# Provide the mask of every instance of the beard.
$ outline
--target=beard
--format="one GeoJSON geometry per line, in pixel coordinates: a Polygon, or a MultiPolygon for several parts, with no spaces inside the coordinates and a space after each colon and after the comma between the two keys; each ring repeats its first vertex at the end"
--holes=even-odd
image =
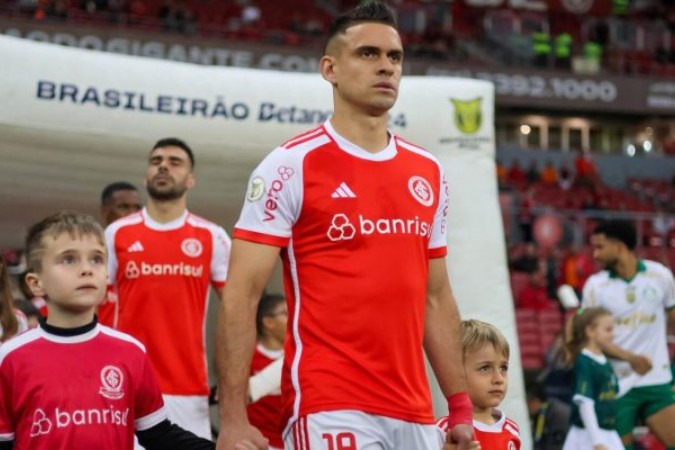
{"type": "Polygon", "coordinates": [[[614,259],[607,260],[602,262],[602,265],[605,270],[616,272],[616,271],[618,264],[618,259],[614,258],[614,259]]]}
{"type": "Polygon", "coordinates": [[[175,200],[180,198],[184,195],[187,190],[186,186],[177,186],[175,185],[164,188],[159,188],[151,183],[147,185],[147,190],[148,194],[153,200],[160,201],[170,201],[175,200]]]}

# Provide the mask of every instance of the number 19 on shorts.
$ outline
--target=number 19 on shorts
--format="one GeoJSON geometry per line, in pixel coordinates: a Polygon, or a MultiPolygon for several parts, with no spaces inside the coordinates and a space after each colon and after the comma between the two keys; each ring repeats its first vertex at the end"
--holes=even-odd
{"type": "Polygon", "coordinates": [[[326,444],[326,450],[357,450],[356,438],[354,434],[350,432],[341,432],[336,434],[328,433],[323,433],[322,436],[323,439],[326,444]]]}

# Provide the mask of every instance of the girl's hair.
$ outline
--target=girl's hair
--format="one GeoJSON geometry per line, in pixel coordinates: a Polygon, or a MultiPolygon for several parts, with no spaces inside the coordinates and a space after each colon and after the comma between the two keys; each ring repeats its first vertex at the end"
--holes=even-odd
{"type": "Polygon", "coordinates": [[[592,307],[588,308],[582,308],[578,309],[568,322],[566,329],[566,343],[567,361],[572,364],[581,351],[587,340],[586,331],[589,327],[594,326],[599,318],[603,316],[612,316],[610,311],[602,307],[592,307]]]}
{"type": "Polygon", "coordinates": [[[18,332],[18,320],[14,311],[13,302],[14,304],[10,281],[6,263],[2,256],[0,254],[0,342],[3,342],[13,336],[18,332]]]}
{"type": "Polygon", "coordinates": [[[463,355],[465,356],[467,351],[472,350],[476,350],[484,346],[489,344],[493,346],[496,352],[500,353],[508,360],[510,356],[510,347],[508,342],[504,336],[494,325],[474,319],[461,321],[461,342],[463,355]]]}

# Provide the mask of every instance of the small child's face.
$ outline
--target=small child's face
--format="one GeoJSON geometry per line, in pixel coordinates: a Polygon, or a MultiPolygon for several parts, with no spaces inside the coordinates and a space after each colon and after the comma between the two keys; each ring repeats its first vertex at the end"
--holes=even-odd
{"type": "Polygon", "coordinates": [[[587,336],[589,340],[593,341],[601,347],[608,343],[612,343],[613,339],[614,320],[611,315],[603,315],[598,317],[591,326],[587,328],[587,336]]]}
{"type": "Polygon", "coordinates": [[[68,233],[63,233],[55,238],[50,236],[44,237],[43,245],[44,251],[41,261],[42,267],[39,273],[29,273],[27,279],[34,295],[47,298],[51,314],[53,309],[78,313],[93,310],[102,300],[106,292],[107,282],[107,259],[105,247],[95,235],[72,236],[68,233]]]}
{"type": "Polygon", "coordinates": [[[474,411],[497,407],[502,401],[507,393],[508,383],[508,360],[506,356],[496,351],[493,345],[489,344],[480,348],[472,350],[467,350],[465,354],[465,369],[467,380],[469,394],[474,407],[474,411]]]}

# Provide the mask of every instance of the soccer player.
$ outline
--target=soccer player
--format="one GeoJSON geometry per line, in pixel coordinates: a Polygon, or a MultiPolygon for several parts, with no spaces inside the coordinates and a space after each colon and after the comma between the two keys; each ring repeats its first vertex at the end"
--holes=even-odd
{"type": "Polygon", "coordinates": [[[228,431],[219,438],[219,450],[232,450],[234,443],[246,437],[262,449],[267,444],[258,430],[251,426],[246,417],[247,382],[255,341],[255,310],[276,260],[281,253],[289,315],[282,381],[284,440],[286,449],[332,448],[409,450],[439,448],[423,354],[425,350],[451,408],[448,443],[455,441],[462,450],[473,440],[472,417],[459,344],[459,316],[448,278],[446,263],[448,186],[440,164],[431,154],[387,130],[388,112],[397,99],[404,52],[391,9],[378,1],[365,2],[335,20],[330,29],[320,67],[322,77],[332,85],[334,116],[323,124],[293,138],[274,150],[252,173],[243,211],[235,227],[231,265],[218,327],[221,429],[228,431]]]}
{"type": "Polygon", "coordinates": [[[102,227],[91,217],[77,213],[61,212],[48,217],[30,228],[25,245],[29,272],[27,281],[34,294],[46,298],[48,303],[48,318],[37,327],[0,346],[0,450],[62,450],[85,449],[108,450],[132,450],[134,432],[146,450],[206,450],[214,448],[214,444],[171,424],[167,419],[158,384],[143,347],[135,338],[97,324],[95,309],[106,293],[106,252],[102,227]]]}
{"type": "Polygon", "coordinates": [[[121,218],[125,217],[141,210],[142,206],[139,193],[136,187],[130,183],[122,181],[112,183],[106,186],[101,193],[101,204],[100,208],[101,216],[104,220],[106,226],[121,218]]]}
{"type": "Polygon", "coordinates": [[[582,307],[601,306],[609,310],[615,319],[614,337],[613,342],[603,344],[602,351],[609,356],[619,382],[619,396],[617,408],[617,429],[626,448],[632,448],[632,432],[639,416],[668,449],[675,449],[675,397],[670,387],[671,377],[666,336],[667,321],[675,326],[675,282],[671,270],[659,263],[638,258],[634,251],[637,240],[636,230],[629,221],[613,220],[599,224],[594,230],[591,237],[594,258],[603,265],[604,269],[589,278],[583,288],[582,307]]]}
{"type": "Polygon", "coordinates": [[[209,390],[207,373],[204,330],[205,318],[210,283],[220,294],[226,280],[230,243],[230,239],[222,228],[189,212],[187,208],[187,192],[197,183],[193,172],[195,161],[192,150],[184,141],[174,138],[158,140],[150,152],[145,182],[148,195],[146,207],[140,211],[115,222],[105,230],[109,254],[109,289],[116,289],[118,301],[110,303],[107,307],[113,307],[114,313],[105,317],[106,323],[137,338],[146,346],[149,357],[158,376],[165,403],[171,420],[201,437],[211,437],[208,403],[209,390]]]}
{"type": "MultiPolygon", "coordinates": [[[[467,320],[461,322],[461,333],[462,351],[469,393],[473,407],[473,423],[476,439],[482,448],[488,450],[519,450],[521,444],[518,424],[510,419],[498,408],[507,393],[508,385],[508,372],[510,349],[508,342],[501,332],[493,325],[477,320],[467,320]]],[[[444,438],[447,431],[448,421],[447,417],[436,422],[444,438]]]]}
{"type": "Polygon", "coordinates": [[[572,404],[571,425],[562,450],[619,450],[624,447],[615,428],[616,422],[616,398],[618,391],[618,382],[611,365],[601,350],[603,343],[611,342],[614,323],[614,319],[609,311],[601,307],[581,308],[572,318],[571,326],[567,327],[569,335],[566,340],[570,360],[574,365],[574,395],[572,404]]]}
{"type": "MultiPolygon", "coordinates": [[[[257,341],[251,365],[251,375],[255,375],[275,361],[283,357],[283,349],[287,324],[288,312],[285,296],[273,294],[266,294],[261,298],[256,316],[257,341]]],[[[270,450],[283,450],[283,444],[280,427],[281,415],[281,400],[280,391],[265,396],[248,405],[247,412],[250,423],[260,430],[270,443],[270,450]]]]}

